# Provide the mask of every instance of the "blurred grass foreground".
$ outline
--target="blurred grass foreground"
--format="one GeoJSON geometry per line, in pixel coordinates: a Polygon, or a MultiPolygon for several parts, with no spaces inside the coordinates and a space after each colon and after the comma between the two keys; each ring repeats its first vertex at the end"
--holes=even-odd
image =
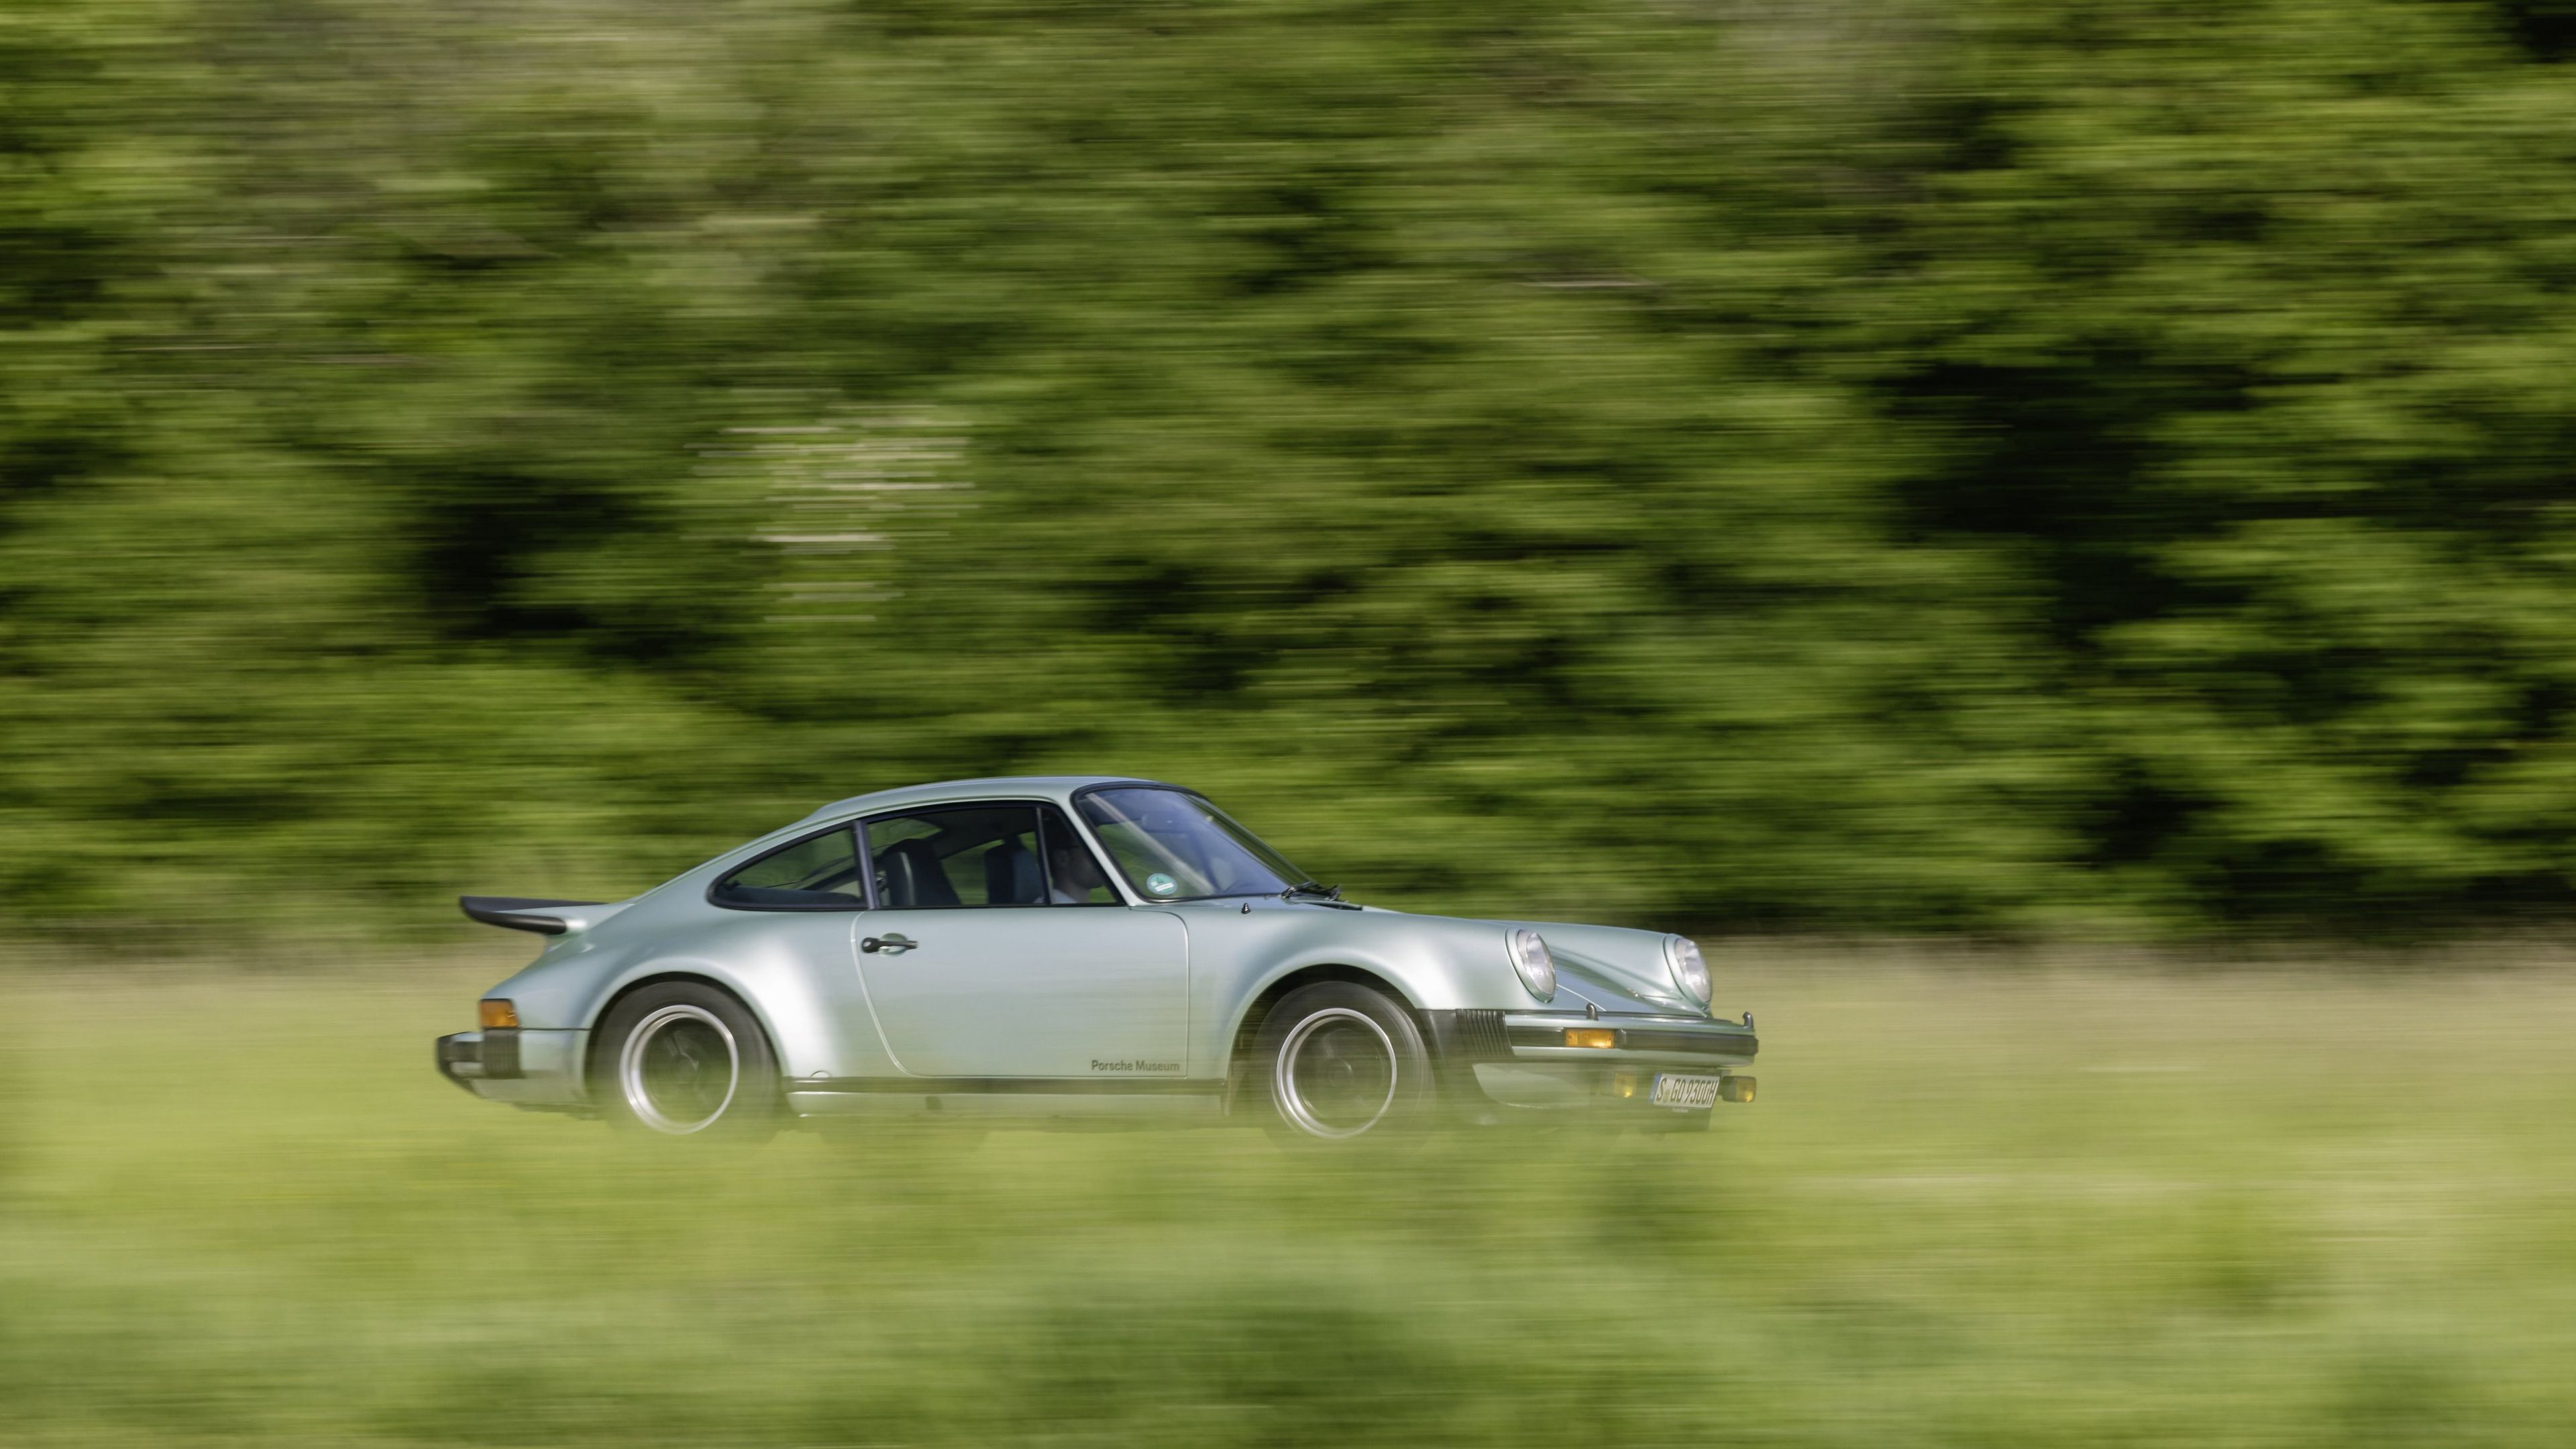
{"type": "Polygon", "coordinates": [[[920,779],[1072,767],[1174,778],[1210,791],[1313,869],[1378,902],[1698,928],[2105,935],[2418,931],[2567,918],[2576,899],[2576,409],[2576,15],[2563,0],[2258,0],[2199,6],[2024,0],[1220,0],[1204,4],[844,0],[98,0],[8,7],[0,27],[0,863],[12,929],[76,931],[420,930],[459,889],[620,895],[834,797],[920,779]]]}
{"type": "Polygon", "coordinates": [[[2173,978],[2065,958],[1998,973],[1814,951],[1766,966],[1720,961],[1727,992],[1764,1005],[1766,1093],[1698,1139],[1437,1141],[1348,1161],[1279,1154],[1254,1132],[875,1137],[853,1149],[799,1134],[747,1152],[618,1138],[594,1124],[494,1112],[430,1078],[422,1046],[497,969],[492,957],[419,961],[361,978],[20,975],[0,1130],[0,1438],[13,1445],[1423,1445],[2204,1445],[2561,1445],[2576,1414],[2576,1081],[2564,1068],[2576,997],[2562,970],[2361,977],[2281,970],[2173,978]]]}

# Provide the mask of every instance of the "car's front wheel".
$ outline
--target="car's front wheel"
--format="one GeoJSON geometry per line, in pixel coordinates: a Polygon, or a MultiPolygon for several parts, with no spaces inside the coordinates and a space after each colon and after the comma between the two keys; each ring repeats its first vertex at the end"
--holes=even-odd
{"type": "Polygon", "coordinates": [[[696,982],[665,982],[641,988],[618,1001],[601,1021],[594,1071],[594,1096],[611,1122],[673,1136],[707,1136],[739,1141],[766,1139],[775,1129],[782,1103],[778,1068],[763,1031],[748,1009],[730,993],[696,982]]]}
{"type": "Polygon", "coordinates": [[[1430,1061],[1419,1027],[1404,1006],[1376,989],[1348,982],[1320,982],[1291,992],[1267,1013],[1257,1038],[1255,1065],[1269,1108],[1263,1123],[1276,1139],[1297,1145],[1343,1143],[1415,1125],[1427,1116],[1432,1100],[1430,1061]]]}

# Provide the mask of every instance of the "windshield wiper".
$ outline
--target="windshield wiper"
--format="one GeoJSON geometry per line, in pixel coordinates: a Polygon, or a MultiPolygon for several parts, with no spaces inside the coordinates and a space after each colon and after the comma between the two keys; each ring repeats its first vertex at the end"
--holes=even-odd
{"type": "Polygon", "coordinates": [[[1337,885],[1328,886],[1310,880],[1287,888],[1280,893],[1280,899],[1293,901],[1300,898],[1310,898],[1324,903],[1352,908],[1341,899],[1341,888],[1337,885]]]}

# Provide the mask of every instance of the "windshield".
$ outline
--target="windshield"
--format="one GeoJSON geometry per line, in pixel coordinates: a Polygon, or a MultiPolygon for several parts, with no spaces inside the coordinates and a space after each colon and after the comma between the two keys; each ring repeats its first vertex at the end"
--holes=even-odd
{"type": "Polygon", "coordinates": [[[1138,787],[1098,790],[1081,797],[1080,810],[1131,886],[1145,899],[1170,901],[1225,896],[1276,895],[1307,882],[1307,877],[1254,835],[1201,798],[1174,790],[1138,787]]]}

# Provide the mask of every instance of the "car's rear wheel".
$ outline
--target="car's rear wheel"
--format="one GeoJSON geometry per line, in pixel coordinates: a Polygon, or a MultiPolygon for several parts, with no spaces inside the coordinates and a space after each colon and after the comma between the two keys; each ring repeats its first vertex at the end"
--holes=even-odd
{"type": "Polygon", "coordinates": [[[696,982],[665,982],[642,988],[619,1000],[602,1020],[594,1072],[594,1096],[611,1122],[670,1136],[720,1138],[737,1141],[766,1139],[777,1127],[782,1103],[779,1071],[765,1035],[747,1008],[728,992],[696,982]]]}
{"type": "Polygon", "coordinates": [[[1418,1025],[1401,1003],[1372,988],[1348,982],[1321,982],[1295,990],[1275,1005],[1263,1020],[1254,1053],[1256,1077],[1269,1106],[1263,1123],[1276,1139],[1294,1145],[1330,1145],[1377,1137],[1417,1125],[1427,1117],[1432,1098],[1430,1060],[1418,1025]]]}

